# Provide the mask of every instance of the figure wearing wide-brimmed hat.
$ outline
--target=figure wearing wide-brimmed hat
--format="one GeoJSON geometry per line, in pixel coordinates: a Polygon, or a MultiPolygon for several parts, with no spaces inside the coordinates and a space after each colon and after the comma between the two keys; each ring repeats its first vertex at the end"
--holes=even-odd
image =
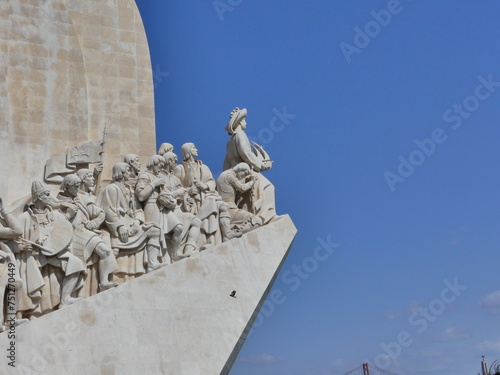
{"type": "Polygon", "coordinates": [[[243,162],[248,164],[257,176],[256,183],[252,190],[244,195],[239,203],[239,207],[247,210],[253,214],[261,218],[264,224],[268,223],[276,216],[274,192],[274,187],[271,182],[260,173],[269,170],[272,166],[272,162],[263,148],[255,143],[251,144],[245,132],[247,125],[246,121],[247,113],[247,109],[240,109],[236,107],[231,113],[229,122],[225,129],[231,137],[228,142],[226,148],[226,156],[223,165],[223,170],[228,170],[243,162]]]}

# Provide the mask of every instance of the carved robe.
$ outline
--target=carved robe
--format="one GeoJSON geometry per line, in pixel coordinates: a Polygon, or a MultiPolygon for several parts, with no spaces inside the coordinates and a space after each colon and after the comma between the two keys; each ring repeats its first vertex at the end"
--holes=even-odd
{"type": "MultiPolygon", "coordinates": [[[[96,265],[99,260],[97,255],[92,256],[98,245],[105,242],[109,245],[110,239],[106,232],[96,229],[91,231],[84,226],[88,222],[95,222],[97,229],[102,225],[105,219],[104,211],[95,203],[96,197],[90,194],[83,192],[79,192],[76,198],[70,197],[61,192],[57,197],[60,201],[74,204],[79,208],[76,214],[70,221],[74,228],[72,246],[73,253],[85,263],[87,267],[88,274],[85,280],[85,285],[81,293],[85,298],[98,293],[98,277],[96,265]]],[[[111,269],[117,269],[117,264],[114,254],[111,253],[107,261],[111,269]]]]}
{"type": "Polygon", "coordinates": [[[205,192],[198,188],[198,197],[195,198],[196,206],[194,214],[202,221],[201,231],[206,237],[215,236],[215,244],[221,243],[221,237],[219,223],[219,206],[223,203],[220,197],[216,191],[216,183],[209,168],[199,160],[195,160],[194,163],[184,161],[177,165],[174,172],[181,182],[184,188],[190,188],[195,186],[195,181],[199,181],[207,185],[209,189],[205,192]]]}
{"type": "Polygon", "coordinates": [[[232,225],[239,227],[248,224],[254,224],[260,221],[256,216],[246,210],[239,208],[237,202],[242,194],[247,193],[247,189],[243,183],[238,179],[235,173],[232,169],[230,169],[223,172],[219,177],[217,183],[217,189],[224,202],[229,205],[229,212],[232,225]]]}
{"type": "MultiPolygon", "coordinates": [[[[59,305],[62,280],[66,276],[78,273],[84,273],[86,268],[83,262],[71,252],[70,245],[72,234],[72,226],[64,215],[47,207],[43,212],[36,212],[31,205],[19,218],[20,223],[23,228],[23,238],[32,242],[41,243],[43,247],[51,251],[51,253],[36,248],[31,252],[21,252],[16,254],[19,264],[21,277],[24,281],[22,296],[19,307],[19,311],[26,312],[31,315],[38,316],[53,310],[59,305]],[[59,240],[63,237],[68,237],[70,241],[65,245],[59,240]]],[[[81,289],[83,285],[83,280],[81,277],[74,291],[81,289]]]]}
{"type": "MultiPolygon", "coordinates": [[[[105,216],[105,223],[110,233],[111,241],[111,248],[120,250],[117,256],[118,269],[117,274],[136,276],[145,273],[144,265],[146,262],[144,249],[147,245],[151,229],[156,226],[151,223],[144,224],[142,219],[143,215],[140,209],[141,215],[135,203],[135,196],[131,190],[126,185],[115,182],[106,187],[99,196],[97,203],[104,210],[105,216]],[[127,242],[122,242],[119,237],[118,229],[121,225],[128,229],[130,234],[127,242]],[[140,225],[134,225],[139,221],[140,225]]],[[[157,246],[160,247],[158,242],[157,246]]]]}
{"type": "Polygon", "coordinates": [[[254,171],[258,177],[255,185],[250,193],[240,202],[239,207],[244,209],[261,218],[264,224],[269,222],[276,216],[274,186],[265,176],[259,173],[263,168],[263,162],[253,153],[249,139],[244,131],[240,130],[232,135],[227,144],[226,149],[226,155],[223,166],[224,171],[230,169],[242,162],[247,163],[254,171]]]}
{"type": "MultiPolygon", "coordinates": [[[[4,315],[4,310],[8,313],[17,312],[17,305],[14,311],[11,310],[13,304],[7,304],[4,308],[3,304],[8,284],[11,284],[15,289],[15,301],[18,305],[21,296],[22,282],[19,273],[19,268],[13,252],[10,247],[14,247],[11,239],[15,237],[15,232],[12,228],[12,223],[9,223],[9,218],[4,218],[0,216],[0,251],[3,252],[0,256],[0,325],[3,325],[6,317],[4,315]],[[8,282],[13,274],[13,281],[8,282]]],[[[14,219],[9,214],[5,216],[10,216],[10,219],[14,219]]]]}

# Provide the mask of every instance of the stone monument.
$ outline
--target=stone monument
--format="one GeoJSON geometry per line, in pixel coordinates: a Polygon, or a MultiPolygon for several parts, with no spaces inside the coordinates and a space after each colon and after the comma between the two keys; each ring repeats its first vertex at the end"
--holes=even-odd
{"type": "Polygon", "coordinates": [[[151,64],[143,25],[134,0],[10,0],[0,7],[3,25],[0,31],[3,70],[0,91],[3,105],[1,171],[4,182],[0,191],[0,354],[0,374],[134,374],[227,375],[290,249],[296,230],[289,217],[276,215],[273,184],[261,174],[272,167],[272,160],[260,145],[250,143],[245,133],[247,109],[234,108],[225,129],[230,136],[222,175],[214,177],[209,167],[199,160],[197,147],[189,141],[180,147],[183,161],[179,164],[172,144],[163,143],[156,154],[151,64]]]}
{"type": "Polygon", "coordinates": [[[40,171],[47,167],[46,177],[60,184],[64,175],[77,169],[78,165],[103,161],[103,181],[110,181],[111,166],[131,150],[145,160],[156,150],[152,70],[148,45],[142,20],[134,0],[84,0],[80,1],[62,0],[5,0],[0,3],[0,155],[1,159],[0,174],[8,177],[0,187],[0,196],[12,203],[30,195],[31,180],[41,178],[40,171]]]}

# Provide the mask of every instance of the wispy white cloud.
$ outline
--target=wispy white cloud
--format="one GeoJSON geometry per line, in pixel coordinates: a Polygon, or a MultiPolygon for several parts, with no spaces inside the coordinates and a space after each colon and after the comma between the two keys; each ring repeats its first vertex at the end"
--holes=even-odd
{"type": "Polygon", "coordinates": [[[395,320],[401,318],[405,318],[411,315],[419,310],[422,306],[422,304],[415,300],[411,300],[413,301],[408,302],[404,310],[398,311],[389,310],[384,313],[385,318],[389,320],[395,320]]]}
{"type": "Polygon", "coordinates": [[[500,340],[495,341],[491,341],[487,340],[478,345],[478,347],[479,351],[483,352],[486,354],[500,354],[500,340]]]}
{"type": "Polygon", "coordinates": [[[481,303],[481,307],[488,309],[491,313],[495,314],[499,314],[500,312],[500,290],[496,291],[483,297],[481,303]]]}
{"type": "Polygon", "coordinates": [[[467,328],[448,327],[444,330],[438,333],[436,337],[435,338],[436,341],[446,342],[453,341],[457,341],[469,338],[471,335],[470,330],[467,328]]]}
{"type": "Polygon", "coordinates": [[[262,354],[249,357],[244,357],[238,358],[238,361],[246,363],[257,364],[272,364],[280,362],[284,359],[274,356],[270,354],[266,353],[262,353],[262,354]]]}

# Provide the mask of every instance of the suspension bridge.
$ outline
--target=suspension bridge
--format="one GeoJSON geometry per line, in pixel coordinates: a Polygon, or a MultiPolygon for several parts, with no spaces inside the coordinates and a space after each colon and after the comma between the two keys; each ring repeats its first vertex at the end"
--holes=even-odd
{"type": "Polygon", "coordinates": [[[371,365],[367,363],[363,363],[362,365],[344,374],[345,375],[399,375],[392,372],[378,368],[378,367],[371,365]]]}

